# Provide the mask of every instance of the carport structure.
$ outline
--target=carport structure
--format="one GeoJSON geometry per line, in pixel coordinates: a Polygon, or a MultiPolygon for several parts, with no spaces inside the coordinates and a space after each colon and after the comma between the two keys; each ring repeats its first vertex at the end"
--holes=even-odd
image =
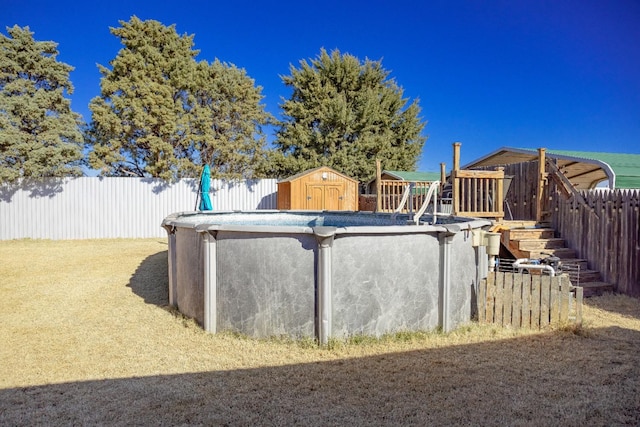
{"type": "Polygon", "coordinates": [[[471,169],[483,167],[501,166],[538,160],[540,165],[545,165],[545,158],[553,161],[557,167],[573,186],[577,190],[594,188],[603,181],[608,181],[607,187],[611,189],[623,189],[640,188],[640,154],[587,152],[559,150],[502,147],[464,166],[463,169],[471,169]]]}

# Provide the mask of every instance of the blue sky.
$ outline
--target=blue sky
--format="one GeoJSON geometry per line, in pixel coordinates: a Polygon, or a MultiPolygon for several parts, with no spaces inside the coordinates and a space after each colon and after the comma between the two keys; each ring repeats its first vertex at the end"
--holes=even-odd
{"type": "Polygon", "coordinates": [[[478,1],[333,1],[161,1],[70,1],[0,0],[0,15],[3,26],[29,26],[36,40],[52,40],[59,43],[59,60],[76,67],[70,76],[76,92],[71,96],[73,109],[89,121],[89,100],[100,93],[100,75],[95,64],[107,65],[122,46],[108,30],[135,15],[144,20],[155,19],[166,25],[175,24],[178,34],[193,34],[199,60],[221,60],[245,69],[262,89],[267,110],[279,118],[281,98],[290,96],[279,76],[290,74],[289,67],[316,57],[322,48],[341,51],[362,59],[380,60],[410,100],[418,98],[426,125],[424,134],[428,137],[417,170],[438,172],[440,161],[451,167],[453,141],[462,142],[461,159],[462,165],[504,146],[640,154],[640,0],[478,1]]]}

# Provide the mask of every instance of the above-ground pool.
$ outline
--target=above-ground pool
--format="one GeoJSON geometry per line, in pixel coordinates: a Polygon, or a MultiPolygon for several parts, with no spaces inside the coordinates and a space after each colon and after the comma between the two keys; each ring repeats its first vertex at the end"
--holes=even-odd
{"type": "Polygon", "coordinates": [[[254,337],[289,336],[296,338],[312,337],[325,345],[330,338],[342,338],[357,334],[379,336],[400,331],[432,330],[438,328],[448,331],[471,319],[473,292],[479,280],[486,276],[487,264],[484,248],[472,247],[471,231],[491,224],[486,220],[439,216],[437,223],[429,225],[429,216],[424,216],[421,225],[412,225],[408,216],[359,212],[253,211],[249,212],[186,212],[169,215],[162,223],[169,235],[169,302],[187,316],[194,318],[209,332],[230,330],[254,337]]]}

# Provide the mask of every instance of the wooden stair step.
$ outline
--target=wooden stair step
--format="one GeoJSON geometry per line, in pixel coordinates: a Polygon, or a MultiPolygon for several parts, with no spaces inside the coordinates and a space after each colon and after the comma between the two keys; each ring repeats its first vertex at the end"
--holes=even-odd
{"type": "Polygon", "coordinates": [[[541,249],[557,249],[565,247],[565,240],[561,238],[548,238],[544,239],[540,238],[541,239],[523,239],[517,240],[519,250],[529,250],[531,251],[541,249]]]}
{"type": "Polygon", "coordinates": [[[543,258],[549,256],[555,256],[561,258],[572,258],[572,259],[576,257],[576,251],[572,249],[568,248],[549,248],[545,249],[526,251],[522,251],[520,252],[526,254],[525,257],[530,258],[543,258]]]}
{"type": "Polygon", "coordinates": [[[572,270],[578,269],[583,270],[588,270],[588,260],[575,258],[576,259],[567,258],[565,258],[561,260],[563,267],[572,270]]]}
{"type": "Polygon", "coordinates": [[[505,230],[505,237],[509,240],[535,239],[542,238],[555,238],[555,230],[548,228],[518,228],[516,229],[505,230]]]}
{"type": "MultiPolygon", "coordinates": [[[[539,225],[533,226],[520,226],[523,228],[513,228],[501,230],[502,235],[501,242],[514,257],[521,258],[539,259],[554,256],[561,258],[562,272],[568,275],[572,283],[579,285],[590,283],[600,283],[600,272],[588,269],[588,260],[578,258],[575,250],[566,247],[564,239],[555,237],[555,229],[539,225]]],[[[585,291],[585,295],[601,293],[613,289],[610,284],[603,285],[590,285],[585,291]]],[[[502,259],[499,268],[506,271],[512,267],[502,259]]]]}
{"type": "Polygon", "coordinates": [[[583,288],[583,294],[585,297],[601,295],[605,293],[614,291],[613,285],[605,282],[587,282],[585,283],[581,283],[577,286],[583,288]]]}
{"type": "Polygon", "coordinates": [[[600,280],[600,272],[592,270],[582,270],[568,271],[563,269],[563,273],[568,274],[572,282],[573,283],[580,284],[584,282],[596,282],[600,280]]]}
{"type": "Polygon", "coordinates": [[[501,220],[500,224],[507,227],[515,229],[516,228],[531,228],[535,227],[539,225],[535,220],[501,220]]]}

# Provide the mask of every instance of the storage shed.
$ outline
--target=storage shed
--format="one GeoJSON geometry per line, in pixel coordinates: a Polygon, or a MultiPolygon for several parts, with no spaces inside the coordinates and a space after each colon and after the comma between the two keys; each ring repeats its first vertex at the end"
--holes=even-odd
{"type": "Polygon", "coordinates": [[[305,171],[278,182],[277,207],[281,210],[335,210],[358,211],[358,181],[340,173],[328,167],[324,166],[305,171]]]}

